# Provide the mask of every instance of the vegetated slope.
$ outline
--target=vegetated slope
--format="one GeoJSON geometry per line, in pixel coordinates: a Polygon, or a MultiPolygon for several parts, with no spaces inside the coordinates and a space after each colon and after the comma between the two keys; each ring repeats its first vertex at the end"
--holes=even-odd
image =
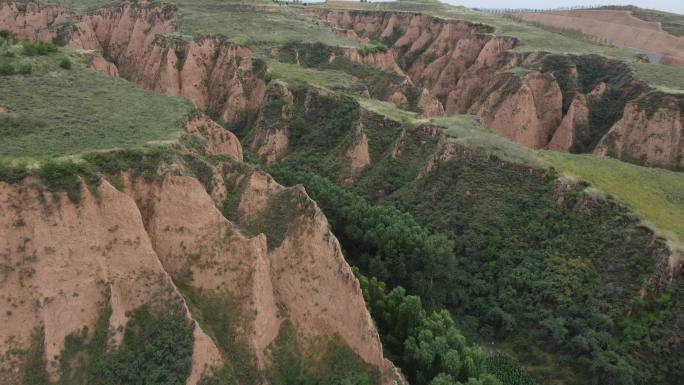
{"type": "MultiPolygon", "coordinates": [[[[584,34],[606,40],[611,43],[661,54],[659,62],[666,65],[677,66],[684,66],[684,37],[671,33],[658,21],[651,17],[645,20],[639,16],[638,9],[632,10],[608,9],[602,8],[598,9],[565,11],[553,11],[537,13],[517,13],[510,16],[523,20],[538,23],[556,28],[581,30],[584,34]]],[[[646,13],[653,16],[655,13],[646,13]]]]}
{"type": "MultiPolygon", "coordinates": [[[[379,42],[386,46],[383,51],[344,55],[350,60],[407,76],[408,80],[419,89],[413,103],[404,95],[393,94],[388,98],[403,108],[415,106],[428,115],[467,113],[481,116],[485,125],[525,146],[576,152],[597,152],[640,163],[675,168],[682,168],[682,96],[661,93],[634,79],[629,68],[620,62],[596,56],[551,55],[544,53],[521,53],[510,51],[518,43],[513,39],[490,35],[488,27],[457,21],[445,21],[420,14],[408,13],[320,10],[321,17],[342,33],[364,41],[379,42]]],[[[308,56],[324,55],[320,63],[328,62],[320,47],[308,56]]],[[[300,49],[297,57],[303,57],[306,49],[300,49]]]]}
{"type": "Polygon", "coordinates": [[[175,141],[181,133],[180,121],[191,112],[193,106],[187,100],[167,97],[141,88],[125,81],[105,76],[87,68],[88,56],[71,50],[46,45],[51,52],[35,52],[38,46],[28,42],[22,45],[9,35],[6,39],[0,38],[0,67],[4,71],[0,78],[0,156],[38,157],[45,155],[57,156],[70,155],[90,151],[143,145],[149,142],[175,141]]]}
{"type": "Polygon", "coordinates": [[[322,206],[353,263],[365,273],[420,295],[430,306],[447,306],[466,330],[518,357],[540,383],[670,383],[681,377],[682,347],[676,336],[682,332],[681,313],[682,290],[681,255],[671,249],[623,205],[593,192],[586,183],[559,178],[555,170],[527,164],[525,157],[536,158],[534,154],[505,158],[462,141],[445,136],[443,127],[428,124],[406,125],[365,110],[349,98],[313,88],[286,89],[282,83],[271,83],[258,122],[245,138],[257,155],[271,163],[274,176],[288,184],[302,183],[322,206]],[[453,243],[422,240],[422,234],[410,238],[399,226],[412,216],[427,232],[447,237],[453,243]],[[408,214],[390,215],[397,207],[408,214]],[[410,245],[427,243],[414,251],[410,245]],[[440,250],[426,245],[447,245],[440,250]]]}

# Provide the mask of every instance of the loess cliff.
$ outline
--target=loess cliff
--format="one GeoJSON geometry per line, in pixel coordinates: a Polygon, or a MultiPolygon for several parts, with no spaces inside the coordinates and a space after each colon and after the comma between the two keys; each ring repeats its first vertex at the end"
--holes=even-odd
{"type": "Polygon", "coordinates": [[[32,176],[16,184],[0,183],[2,258],[2,274],[0,278],[2,323],[1,382],[14,385],[23,382],[26,354],[37,345],[44,348],[45,366],[52,380],[58,380],[72,362],[63,359],[70,337],[96,330],[102,311],[108,311],[109,349],[121,344],[122,332],[135,309],[145,306],[162,313],[180,314],[194,323],[194,342],[191,371],[186,384],[194,384],[226,367],[252,371],[259,383],[272,364],[270,351],[283,330],[293,330],[303,350],[324,352],[328,343],[335,342],[350,349],[362,361],[379,372],[385,384],[397,381],[390,362],[383,358],[382,347],[357,282],[322,212],[301,187],[284,188],[264,173],[241,163],[241,147],[233,135],[217,135],[213,121],[201,116],[187,121],[188,136],[203,136],[206,153],[222,159],[210,164],[185,147],[179,148],[181,159],[160,165],[154,181],[127,173],[110,177],[118,181],[119,191],[103,178],[88,190],[83,183],[78,202],[61,192],[47,190],[32,176]],[[216,320],[208,312],[230,315],[216,320]],[[233,344],[240,346],[244,354],[237,357],[233,344]],[[231,335],[229,343],[216,335],[231,335]]]}
{"type": "MultiPolygon", "coordinates": [[[[675,122],[682,116],[681,95],[667,95],[651,89],[633,77],[625,64],[596,56],[561,56],[542,53],[521,53],[510,50],[519,44],[514,39],[492,35],[493,30],[486,26],[459,21],[448,21],[420,14],[408,13],[320,10],[317,15],[341,34],[365,42],[380,42],[389,47],[388,51],[368,54],[348,53],[344,56],[350,60],[405,76],[409,82],[420,89],[419,109],[426,115],[474,114],[480,116],[485,125],[523,145],[535,148],[547,148],[561,151],[605,153],[603,143],[612,138],[621,150],[609,154],[640,163],[677,169],[682,167],[682,132],[675,122]],[[642,145],[624,135],[609,134],[626,125],[637,127],[643,137],[649,137],[648,144],[642,145]],[[635,122],[635,109],[639,110],[637,115],[645,112],[643,99],[658,102],[659,116],[649,114],[635,122]],[[678,101],[660,103],[661,99],[678,101]],[[672,137],[676,140],[674,146],[670,145],[672,137]]],[[[401,107],[407,95],[393,94],[389,100],[401,107]]]]}

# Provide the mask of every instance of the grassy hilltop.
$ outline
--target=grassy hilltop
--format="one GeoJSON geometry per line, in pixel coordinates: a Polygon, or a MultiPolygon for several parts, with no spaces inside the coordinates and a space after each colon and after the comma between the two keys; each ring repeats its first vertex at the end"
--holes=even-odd
{"type": "Polygon", "coordinates": [[[32,52],[31,44],[9,38],[0,40],[0,68],[5,70],[0,76],[0,106],[8,111],[0,116],[0,157],[30,157],[74,155],[90,151],[134,147],[177,140],[181,132],[180,121],[192,111],[193,107],[187,100],[170,97],[146,90],[125,80],[102,75],[87,67],[87,53],[51,46],[43,52],[32,52]]]}

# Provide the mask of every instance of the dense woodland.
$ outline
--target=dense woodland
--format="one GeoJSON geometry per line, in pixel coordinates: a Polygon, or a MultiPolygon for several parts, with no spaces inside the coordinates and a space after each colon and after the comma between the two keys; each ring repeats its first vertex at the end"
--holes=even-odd
{"type": "MultiPolygon", "coordinates": [[[[448,308],[465,334],[484,343],[493,341],[527,365],[535,367],[534,376],[541,382],[549,378],[564,377],[570,383],[624,384],[667,383],[682,377],[683,352],[669,350],[670,341],[683,328],[675,307],[682,296],[681,282],[654,289],[655,296],[639,300],[638,292],[645,279],[656,272],[657,264],[665,251],[664,245],[652,242],[652,235],[615,202],[594,199],[581,192],[583,186],[575,186],[566,191],[565,201],[560,206],[555,199],[557,184],[553,173],[538,171],[530,173],[525,167],[473,158],[448,162],[410,188],[398,190],[395,195],[380,201],[369,200],[353,190],[293,165],[275,166],[271,171],[281,182],[289,185],[301,183],[324,210],[351,263],[363,273],[386,282],[389,288],[405,287],[408,293],[417,295],[429,309],[448,308]],[[573,368],[574,372],[552,373],[560,365],[573,368]]],[[[389,347],[401,345],[403,339],[387,332],[373,305],[368,303],[389,347]]],[[[392,178],[395,172],[373,172],[376,184],[379,174],[392,178]]],[[[402,368],[411,374],[410,363],[400,359],[402,368]]]]}

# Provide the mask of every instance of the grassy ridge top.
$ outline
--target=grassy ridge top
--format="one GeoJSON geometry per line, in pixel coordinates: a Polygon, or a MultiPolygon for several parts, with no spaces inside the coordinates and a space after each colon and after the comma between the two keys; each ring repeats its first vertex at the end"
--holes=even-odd
{"type": "Polygon", "coordinates": [[[598,157],[587,155],[568,154],[548,151],[538,152],[541,158],[549,162],[565,173],[589,181],[598,189],[615,197],[638,211],[647,226],[653,228],[670,242],[670,246],[679,250],[684,250],[684,174],[667,170],[638,166],[610,158],[598,157]]]}
{"type": "Polygon", "coordinates": [[[64,49],[43,55],[26,56],[21,45],[15,45],[0,52],[0,66],[24,72],[10,75],[0,75],[0,104],[7,112],[0,114],[0,157],[31,157],[72,155],[95,150],[135,147],[145,144],[176,140],[180,134],[180,121],[193,110],[191,103],[184,99],[170,97],[143,89],[128,81],[103,75],[87,68],[85,53],[64,49]],[[70,63],[71,68],[66,68],[65,60],[70,63]]]}
{"type": "Polygon", "coordinates": [[[230,0],[226,1],[206,0],[166,0],[166,2],[177,6],[182,16],[181,32],[190,35],[205,35],[220,34],[237,43],[249,45],[256,48],[263,46],[268,47],[294,41],[299,42],[318,42],[333,46],[357,47],[357,43],[351,40],[340,37],[331,29],[318,20],[315,16],[305,11],[305,7],[280,5],[267,1],[250,1],[230,0]]]}
{"type": "MultiPolygon", "coordinates": [[[[161,2],[177,6],[181,17],[181,33],[188,35],[223,35],[233,42],[250,46],[254,48],[266,48],[290,42],[318,42],[333,46],[358,47],[357,42],[337,36],[333,30],[322,23],[303,6],[289,6],[277,4],[270,0],[165,0],[161,2]]],[[[43,0],[46,3],[64,6],[79,14],[86,13],[111,4],[114,0],[43,0]]]]}

